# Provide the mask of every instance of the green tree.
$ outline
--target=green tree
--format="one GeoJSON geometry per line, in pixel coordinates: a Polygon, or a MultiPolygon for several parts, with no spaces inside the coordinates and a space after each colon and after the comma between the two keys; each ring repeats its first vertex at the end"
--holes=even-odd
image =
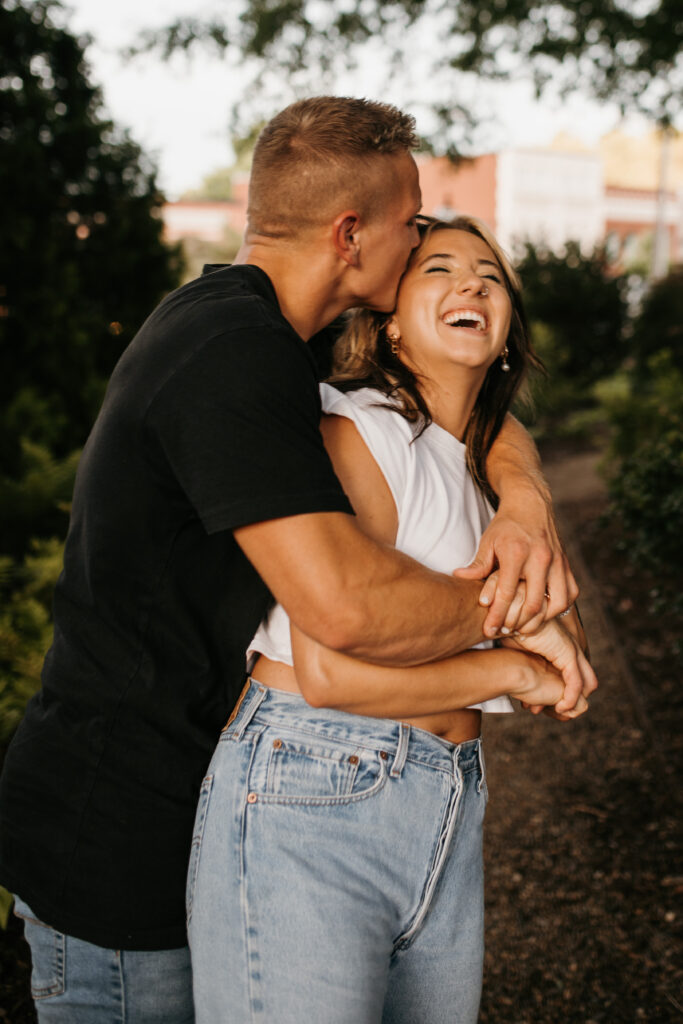
{"type": "Polygon", "coordinates": [[[680,526],[683,515],[683,369],[675,364],[671,349],[663,348],[649,358],[644,372],[636,366],[622,376],[619,388],[604,390],[603,399],[612,424],[612,437],[609,464],[610,515],[617,517],[622,532],[621,549],[632,563],[652,573],[655,583],[652,593],[653,606],[673,616],[683,614],[683,596],[680,585],[683,568],[683,533],[680,526]]]}
{"type": "Polygon", "coordinates": [[[102,116],[100,91],[89,81],[84,44],[59,25],[63,9],[53,0],[0,0],[0,143],[0,190],[3,200],[0,241],[0,401],[4,410],[0,424],[0,473],[19,472],[22,436],[61,456],[82,443],[98,409],[105,382],[118,357],[154,303],[177,282],[176,256],[163,244],[159,210],[162,200],[155,183],[155,169],[134,141],[102,116]]]}
{"type": "Polygon", "coordinates": [[[553,335],[553,352],[545,354],[551,359],[553,371],[573,380],[579,386],[586,386],[616,370],[624,360],[627,351],[623,338],[626,310],[623,294],[623,281],[611,274],[604,249],[600,246],[590,254],[583,254],[578,242],[568,242],[563,252],[557,253],[527,242],[522,259],[516,264],[523,282],[525,303],[530,321],[536,325],[543,324],[553,335]]]}
{"type": "Polygon", "coordinates": [[[179,50],[190,50],[198,43],[234,52],[256,69],[251,84],[264,89],[274,76],[280,83],[279,104],[282,81],[289,80],[293,89],[321,92],[321,77],[352,66],[366,46],[382,41],[388,71],[401,72],[414,66],[415,47],[430,54],[427,78],[439,82],[439,98],[434,105],[441,127],[460,127],[461,138],[471,113],[458,101],[458,72],[472,72],[483,78],[500,79],[531,73],[539,94],[551,84],[564,93],[578,86],[598,98],[615,100],[625,108],[643,110],[663,123],[669,123],[678,110],[683,77],[680,42],[683,37],[683,12],[679,0],[656,0],[650,4],[620,0],[518,0],[482,4],[476,0],[352,0],[323,3],[314,0],[223,0],[216,15],[206,19],[188,14],[161,28],[147,30],[139,40],[137,50],[156,48],[166,55],[179,50]]]}
{"type": "Polygon", "coordinates": [[[0,747],[7,740],[23,711],[25,701],[38,685],[43,655],[50,641],[52,589],[61,565],[62,543],[79,452],[95,416],[112,367],[146,314],[178,280],[178,254],[164,245],[159,211],[162,200],[155,183],[155,168],[133,140],[103,117],[100,91],[90,81],[85,55],[86,40],[76,39],[63,25],[65,12],[55,0],[0,0],[0,197],[0,505],[0,747]]]}
{"type": "MultiPolygon", "coordinates": [[[[571,433],[580,432],[593,421],[590,414],[586,419],[585,410],[597,407],[595,384],[618,371],[630,351],[623,338],[627,319],[623,279],[614,277],[610,272],[604,249],[600,247],[590,254],[583,254],[577,242],[569,242],[561,254],[527,243],[517,268],[522,279],[526,307],[536,348],[548,371],[547,378],[536,378],[531,385],[540,432],[565,430],[571,433]]],[[[524,409],[519,412],[525,418],[524,409]]]]}
{"type": "Polygon", "coordinates": [[[647,375],[650,370],[651,358],[663,350],[669,350],[673,364],[679,372],[683,374],[683,267],[678,267],[671,271],[669,275],[654,284],[644,300],[641,312],[635,324],[630,346],[636,360],[638,371],[647,375]]]}

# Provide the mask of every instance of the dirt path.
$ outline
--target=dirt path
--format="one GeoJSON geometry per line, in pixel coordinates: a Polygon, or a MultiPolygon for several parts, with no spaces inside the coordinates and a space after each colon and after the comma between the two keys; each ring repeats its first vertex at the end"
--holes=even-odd
{"type": "Polygon", "coordinates": [[[568,726],[525,714],[486,718],[485,736],[491,795],[487,831],[487,969],[481,1024],[609,1024],[682,1021],[680,917],[681,870],[676,830],[675,781],[667,756],[656,736],[638,684],[577,541],[604,501],[604,486],[595,470],[596,458],[591,454],[562,459],[546,466],[570,560],[582,589],[580,605],[600,686],[586,717],[568,726]]]}

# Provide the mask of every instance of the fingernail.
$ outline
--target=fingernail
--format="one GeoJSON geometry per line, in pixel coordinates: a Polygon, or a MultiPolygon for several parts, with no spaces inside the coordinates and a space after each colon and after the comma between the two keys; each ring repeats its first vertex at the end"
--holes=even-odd
{"type": "Polygon", "coordinates": [[[479,603],[484,606],[488,606],[490,603],[490,598],[486,595],[484,595],[479,598],[479,603]]]}
{"type": "Polygon", "coordinates": [[[508,627],[504,626],[502,626],[500,630],[500,632],[504,635],[509,635],[511,631],[508,627]]]}

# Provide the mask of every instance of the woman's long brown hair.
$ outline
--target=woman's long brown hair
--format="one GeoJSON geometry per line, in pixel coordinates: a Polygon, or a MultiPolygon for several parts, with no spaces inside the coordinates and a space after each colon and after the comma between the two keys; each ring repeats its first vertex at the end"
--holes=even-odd
{"type": "MultiPolygon", "coordinates": [[[[520,281],[504,252],[486,226],[475,218],[459,216],[450,222],[423,217],[419,224],[421,243],[412,255],[410,266],[424,243],[433,233],[443,230],[461,230],[477,236],[489,246],[499,263],[512,307],[511,322],[507,339],[509,372],[503,372],[499,358],[488,369],[463,438],[466,448],[467,465],[472,478],[493,506],[497,507],[498,499],[490,485],[486,471],[486,459],[515,397],[524,385],[529,369],[543,370],[543,365],[533,350],[522,300],[520,281]]],[[[333,368],[329,381],[344,392],[370,386],[391,399],[397,409],[407,420],[419,424],[419,434],[430,424],[432,417],[419,386],[419,377],[402,362],[398,354],[393,353],[385,331],[391,316],[357,309],[334,347],[333,368]]]]}

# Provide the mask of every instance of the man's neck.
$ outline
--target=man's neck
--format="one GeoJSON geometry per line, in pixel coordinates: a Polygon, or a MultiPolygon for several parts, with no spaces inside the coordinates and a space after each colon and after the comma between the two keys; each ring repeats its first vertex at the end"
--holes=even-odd
{"type": "Polygon", "coordinates": [[[333,259],[315,246],[298,246],[259,238],[243,244],[233,262],[257,266],[267,274],[274,288],[281,312],[297,333],[306,341],[314,334],[332,321],[353,303],[351,298],[343,293],[341,286],[340,272],[333,259]]]}

